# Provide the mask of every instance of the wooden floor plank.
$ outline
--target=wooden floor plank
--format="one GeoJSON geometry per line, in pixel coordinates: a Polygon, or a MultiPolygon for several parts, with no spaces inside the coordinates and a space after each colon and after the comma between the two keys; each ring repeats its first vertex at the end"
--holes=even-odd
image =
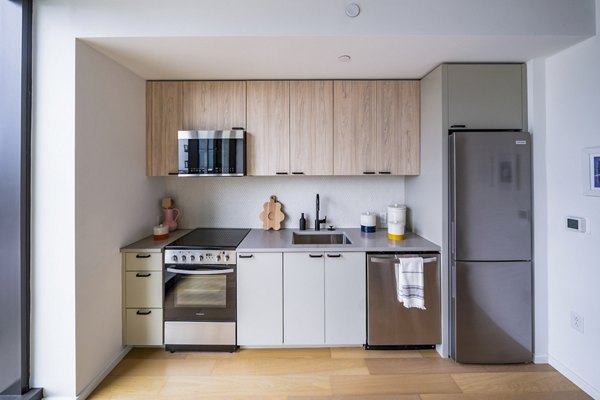
{"type": "Polygon", "coordinates": [[[353,358],[357,359],[378,358],[423,358],[422,353],[418,350],[366,350],[362,348],[331,348],[331,357],[335,359],[344,359],[353,358]]]}
{"type": "Polygon", "coordinates": [[[499,393],[548,392],[559,392],[578,391],[578,388],[566,378],[557,372],[501,372],[499,373],[476,373],[452,374],[452,377],[463,392],[468,393],[499,393]]]}
{"type": "Polygon", "coordinates": [[[154,376],[158,377],[179,376],[209,376],[215,366],[216,360],[210,359],[124,359],[116,368],[111,371],[110,375],[129,376],[154,376]]]}
{"type": "MultiPolygon", "coordinates": [[[[588,400],[593,399],[582,391],[573,391],[571,392],[544,392],[512,393],[486,393],[483,398],[486,400],[588,400]]],[[[423,394],[420,396],[422,400],[482,400],[482,393],[463,393],[461,394],[423,394]]]]}
{"type": "Polygon", "coordinates": [[[409,394],[432,393],[455,393],[461,391],[449,374],[407,374],[405,375],[389,375],[367,376],[334,376],[330,377],[333,394],[338,395],[358,395],[381,394],[409,394]]]}
{"type": "Polygon", "coordinates": [[[293,359],[267,359],[250,358],[246,359],[226,360],[217,360],[212,375],[217,376],[227,376],[270,375],[321,375],[325,376],[342,375],[370,375],[364,360],[358,359],[342,359],[338,360],[326,358],[317,358],[305,359],[301,358],[293,359]]]}
{"type": "Polygon", "coordinates": [[[387,375],[413,373],[457,373],[480,372],[543,372],[556,371],[549,364],[514,364],[492,365],[459,364],[449,359],[435,358],[424,358],[422,359],[367,359],[366,363],[370,373],[374,375],[387,375]]]}
{"type": "Polygon", "coordinates": [[[234,353],[236,358],[331,358],[331,353],[329,348],[278,348],[256,349],[251,349],[243,348],[234,353]]]}
{"type": "Polygon", "coordinates": [[[171,396],[176,399],[182,396],[204,396],[201,398],[209,398],[213,396],[286,396],[290,393],[316,396],[332,394],[329,378],[324,376],[235,376],[187,377],[170,377],[160,392],[160,396],[171,396]]]}
{"type": "Polygon", "coordinates": [[[370,394],[368,395],[344,395],[322,396],[288,396],[287,400],[420,400],[420,395],[374,395],[370,394]]]}

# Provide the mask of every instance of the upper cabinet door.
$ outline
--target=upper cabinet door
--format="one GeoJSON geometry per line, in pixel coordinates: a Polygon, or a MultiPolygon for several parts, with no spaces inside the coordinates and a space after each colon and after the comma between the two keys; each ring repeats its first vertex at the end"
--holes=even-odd
{"type": "Polygon", "coordinates": [[[147,104],[147,131],[146,146],[147,150],[146,157],[146,175],[151,176],[164,176],[178,172],[178,164],[177,157],[178,145],[177,138],[178,130],[182,129],[182,82],[170,81],[149,81],[146,88],[147,104]]]}
{"type": "Polygon", "coordinates": [[[527,125],[526,120],[526,104],[525,65],[521,64],[451,64],[447,67],[449,128],[459,128],[463,126],[468,129],[525,129],[527,125]]]}
{"type": "Polygon", "coordinates": [[[247,97],[248,101],[247,114],[247,165],[248,175],[277,175],[289,173],[289,117],[290,113],[289,102],[290,87],[288,81],[247,81],[247,97]]]}
{"type": "Polygon", "coordinates": [[[229,130],[235,127],[246,127],[246,81],[185,81],[183,85],[183,130],[229,130]]]}
{"type": "Polygon", "coordinates": [[[419,81],[386,80],[377,82],[377,171],[380,174],[403,175],[419,175],[420,144],[419,81]]]}
{"type": "Polygon", "coordinates": [[[290,168],[292,174],[315,175],[333,175],[333,81],[290,81],[290,168]]]}
{"type": "Polygon", "coordinates": [[[377,142],[376,137],[376,81],[334,81],[334,175],[351,175],[372,174],[376,173],[377,142]]]}

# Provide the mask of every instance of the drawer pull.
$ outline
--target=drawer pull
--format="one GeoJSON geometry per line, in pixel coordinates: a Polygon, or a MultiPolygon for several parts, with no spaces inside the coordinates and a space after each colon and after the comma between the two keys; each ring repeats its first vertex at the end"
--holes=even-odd
{"type": "Polygon", "coordinates": [[[305,173],[303,172],[292,172],[293,175],[302,175],[305,173]]]}
{"type": "Polygon", "coordinates": [[[327,257],[332,258],[340,258],[341,256],[341,254],[327,254],[327,257]]]}
{"type": "Polygon", "coordinates": [[[373,171],[363,171],[363,174],[368,175],[373,175],[376,173],[373,171]]]}
{"type": "Polygon", "coordinates": [[[314,258],[322,258],[323,256],[323,254],[309,254],[309,257],[314,258]]]}
{"type": "Polygon", "coordinates": [[[289,173],[285,172],[276,172],[276,175],[286,175],[289,173]]]}
{"type": "Polygon", "coordinates": [[[136,277],[150,277],[151,275],[151,273],[141,274],[143,273],[136,273],[136,277]]]}
{"type": "Polygon", "coordinates": [[[389,175],[392,173],[389,171],[380,171],[379,174],[385,175],[389,175]]]}
{"type": "Polygon", "coordinates": [[[146,259],[151,257],[151,255],[150,254],[144,255],[137,254],[136,257],[138,259],[146,259]]]}
{"type": "Polygon", "coordinates": [[[240,253],[239,258],[248,259],[253,257],[253,255],[252,254],[244,255],[246,254],[241,254],[240,253]]]}
{"type": "Polygon", "coordinates": [[[147,315],[151,314],[151,310],[141,311],[142,310],[137,310],[136,314],[139,315],[147,315]]]}

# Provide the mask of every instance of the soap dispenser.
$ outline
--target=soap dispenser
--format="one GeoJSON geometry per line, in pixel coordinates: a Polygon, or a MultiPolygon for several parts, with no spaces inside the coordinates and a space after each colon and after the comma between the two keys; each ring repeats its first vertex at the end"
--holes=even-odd
{"type": "Polygon", "coordinates": [[[301,217],[299,221],[299,230],[304,231],[302,230],[306,230],[306,220],[304,214],[305,213],[301,213],[301,217]]]}

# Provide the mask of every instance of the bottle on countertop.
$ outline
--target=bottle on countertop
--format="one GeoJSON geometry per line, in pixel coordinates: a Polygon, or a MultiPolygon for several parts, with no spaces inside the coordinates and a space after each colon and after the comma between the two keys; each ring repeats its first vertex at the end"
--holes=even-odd
{"type": "Polygon", "coordinates": [[[301,213],[301,217],[299,221],[299,230],[306,230],[306,220],[304,214],[305,213],[301,213]]]}

